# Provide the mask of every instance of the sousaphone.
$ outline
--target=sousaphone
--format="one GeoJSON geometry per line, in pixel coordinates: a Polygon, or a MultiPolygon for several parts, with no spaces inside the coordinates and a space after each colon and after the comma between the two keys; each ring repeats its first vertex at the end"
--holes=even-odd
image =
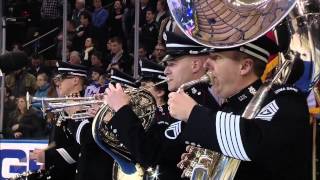
{"type": "MultiPolygon", "coordinates": [[[[248,119],[253,118],[258,111],[264,99],[274,83],[281,78],[279,74],[292,67],[288,61],[298,59],[308,59],[312,63],[311,84],[309,88],[312,88],[314,84],[318,82],[320,71],[318,58],[320,57],[318,33],[319,35],[319,2],[310,0],[207,0],[168,0],[168,5],[172,15],[182,32],[191,39],[198,43],[213,49],[226,49],[240,46],[253,41],[262,36],[277,26],[291,11],[294,8],[288,20],[288,27],[290,35],[296,35],[290,39],[290,44],[287,53],[288,57],[283,64],[280,69],[271,82],[262,86],[248,105],[242,116],[248,119]],[[302,36],[303,42],[299,41],[302,36]]],[[[185,170],[183,175],[192,179],[233,179],[241,161],[206,149],[197,148],[196,157],[185,170]]]]}

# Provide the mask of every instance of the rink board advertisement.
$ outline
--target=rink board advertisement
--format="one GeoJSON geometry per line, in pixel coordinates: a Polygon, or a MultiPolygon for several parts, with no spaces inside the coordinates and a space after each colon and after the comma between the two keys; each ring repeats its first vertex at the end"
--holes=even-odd
{"type": "Polygon", "coordinates": [[[43,149],[47,147],[48,145],[48,140],[10,140],[0,139],[0,180],[6,179],[22,173],[29,170],[33,172],[38,170],[40,168],[41,164],[36,162],[33,160],[29,160],[29,153],[35,149],[43,149]]]}

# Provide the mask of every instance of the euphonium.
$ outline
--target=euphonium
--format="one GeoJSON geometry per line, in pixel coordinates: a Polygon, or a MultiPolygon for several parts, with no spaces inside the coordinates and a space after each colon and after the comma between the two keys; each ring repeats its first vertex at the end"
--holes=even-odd
{"type": "MultiPolygon", "coordinates": [[[[117,138],[115,134],[109,126],[108,122],[113,116],[115,112],[106,104],[103,104],[97,113],[93,121],[92,129],[93,137],[98,146],[110,155],[116,162],[120,166],[120,170],[126,175],[132,175],[136,178],[142,179],[143,173],[144,171],[139,165],[132,162],[130,153],[127,149],[117,138]]],[[[133,110],[138,117],[141,121],[141,123],[145,130],[149,128],[152,123],[156,109],[156,103],[152,95],[147,90],[143,89],[134,88],[128,87],[125,92],[130,98],[130,104],[133,110]]]]}

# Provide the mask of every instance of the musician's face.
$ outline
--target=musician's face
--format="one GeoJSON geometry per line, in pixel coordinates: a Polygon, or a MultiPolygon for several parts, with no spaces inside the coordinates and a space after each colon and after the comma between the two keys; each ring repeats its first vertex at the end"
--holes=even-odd
{"type": "Polygon", "coordinates": [[[213,53],[211,54],[207,60],[206,64],[204,65],[209,69],[207,70],[212,72],[213,79],[213,84],[212,88],[215,94],[221,98],[227,98],[233,95],[238,92],[240,87],[242,87],[238,84],[241,82],[241,72],[240,72],[242,65],[241,66],[241,61],[234,60],[233,61],[234,57],[233,51],[225,51],[227,52],[213,53]]]}
{"type": "Polygon", "coordinates": [[[173,61],[168,61],[164,72],[168,79],[168,90],[171,91],[175,91],[184,83],[194,80],[192,66],[192,59],[189,58],[195,58],[193,57],[187,56],[183,56],[178,58],[173,61]]]}
{"type": "Polygon", "coordinates": [[[67,96],[71,94],[72,93],[75,86],[75,78],[77,77],[73,76],[69,76],[65,77],[65,78],[61,80],[59,88],[60,94],[63,98],[63,96],[67,96]]]}

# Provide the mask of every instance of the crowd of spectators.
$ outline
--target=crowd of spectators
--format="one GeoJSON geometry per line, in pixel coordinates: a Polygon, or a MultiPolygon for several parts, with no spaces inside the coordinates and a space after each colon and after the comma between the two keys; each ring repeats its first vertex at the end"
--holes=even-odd
{"type": "MultiPolygon", "coordinates": [[[[140,39],[139,46],[139,59],[143,61],[152,61],[160,63],[166,52],[166,49],[162,35],[163,31],[172,29],[173,23],[165,0],[140,0],[140,21],[139,26],[135,26],[134,17],[134,0],[77,0],[68,2],[67,41],[67,61],[72,64],[80,64],[88,67],[90,77],[85,94],[87,96],[91,96],[96,93],[103,92],[109,81],[108,73],[112,69],[116,69],[132,76],[133,70],[134,29],[139,28],[140,39]]],[[[5,138],[40,138],[47,137],[50,130],[50,126],[51,120],[50,116],[43,116],[41,109],[41,104],[35,104],[31,108],[27,108],[26,100],[25,96],[27,92],[36,97],[58,97],[59,93],[58,89],[59,83],[59,79],[55,78],[56,74],[56,62],[62,60],[62,43],[63,39],[62,30],[62,0],[42,0],[39,7],[40,21],[37,33],[44,34],[57,26],[61,30],[56,34],[52,33],[47,37],[43,38],[38,44],[49,46],[55,42],[55,47],[43,53],[36,50],[30,52],[21,47],[22,42],[12,44],[10,51],[24,51],[28,54],[30,61],[30,65],[6,75],[5,86],[6,84],[6,92],[4,122],[4,134],[5,138]]]]}

